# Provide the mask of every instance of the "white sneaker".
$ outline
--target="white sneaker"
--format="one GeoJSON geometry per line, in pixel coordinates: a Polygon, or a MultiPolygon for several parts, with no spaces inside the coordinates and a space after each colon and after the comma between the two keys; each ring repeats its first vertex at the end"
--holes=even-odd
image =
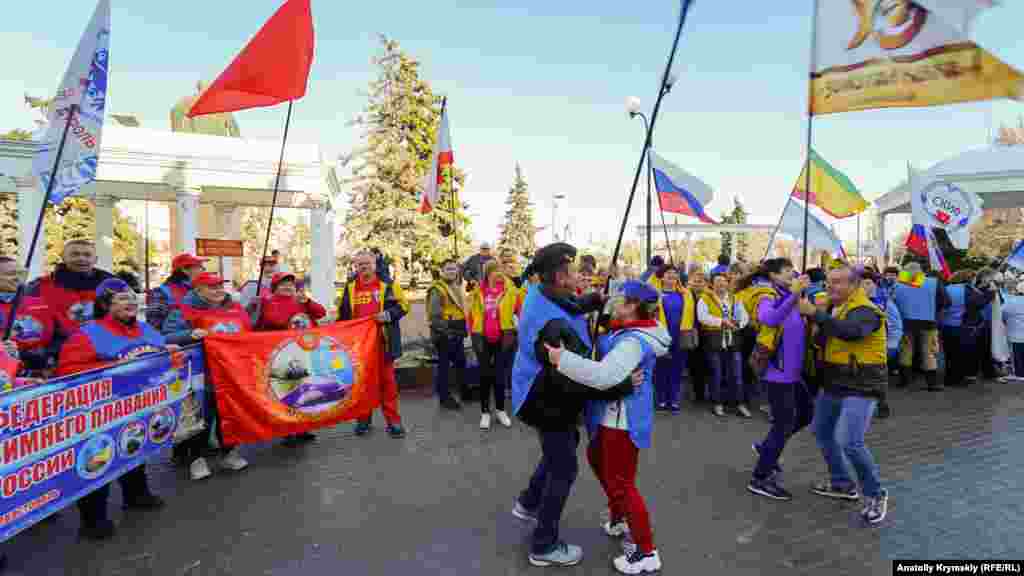
{"type": "Polygon", "coordinates": [[[498,410],[495,414],[498,421],[506,428],[511,427],[512,423],[507,413],[502,410],[498,410]]]}
{"type": "Polygon", "coordinates": [[[239,471],[244,469],[248,466],[248,462],[241,456],[237,447],[233,449],[222,459],[221,464],[224,468],[234,471],[239,471]]]}
{"type": "Polygon", "coordinates": [[[482,414],[480,422],[480,430],[489,430],[491,422],[491,416],[488,412],[484,414],[482,414]]]}
{"type": "Polygon", "coordinates": [[[191,480],[196,481],[210,477],[212,474],[206,459],[201,457],[192,462],[189,468],[191,480]]]}
{"type": "Polygon", "coordinates": [[[657,550],[645,555],[641,554],[638,550],[632,553],[617,557],[613,561],[614,566],[620,573],[632,575],[657,572],[663,567],[657,550]]]}
{"type": "Polygon", "coordinates": [[[752,415],[746,405],[740,404],[736,407],[738,412],[742,417],[750,419],[752,415]]]}

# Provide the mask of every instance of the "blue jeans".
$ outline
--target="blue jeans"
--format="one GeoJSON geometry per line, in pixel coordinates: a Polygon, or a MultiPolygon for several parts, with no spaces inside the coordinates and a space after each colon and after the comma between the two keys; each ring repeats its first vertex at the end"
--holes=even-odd
{"type": "Polygon", "coordinates": [[[742,359],[739,351],[721,350],[707,351],[707,357],[712,376],[708,386],[710,399],[714,404],[739,403],[745,403],[748,399],[749,394],[744,394],[742,378],[743,374],[742,367],[742,359]]]}
{"type": "Polygon", "coordinates": [[[442,402],[450,398],[449,381],[449,366],[454,365],[456,372],[456,384],[461,395],[463,390],[466,365],[467,363],[462,336],[455,336],[439,335],[434,337],[434,343],[439,355],[439,360],[435,381],[435,392],[438,398],[442,402]]]}
{"type": "Polygon", "coordinates": [[[764,386],[771,408],[773,419],[772,426],[765,439],[760,445],[760,454],[753,476],[760,481],[772,476],[788,439],[812,422],[814,411],[814,401],[805,382],[785,383],[764,381],[764,386]]]}
{"type": "Polygon", "coordinates": [[[687,352],[682,350],[674,350],[664,357],[657,360],[655,370],[656,404],[660,406],[678,406],[680,402],[682,378],[686,368],[687,352]]]}
{"type": "Polygon", "coordinates": [[[528,487],[519,497],[520,504],[529,511],[536,511],[538,522],[532,538],[531,552],[538,555],[547,554],[555,548],[559,541],[559,527],[560,519],[573,484],[578,474],[577,450],[580,439],[579,429],[573,428],[572,430],[540,432],[542,457],[531,479],[528,487]]]}
{"type": "Polygon", "coordinates": [[[877,399],[862,397],[834,397],[822,390],[817,397],[814,415],[814,429],[818,445],[822,452],[830,473],[831,483],[834,488],[848,488],[856,485],[850,475],[844,457],[853,465],[859,478],[865,495],[869,497],[877,497],[881,491],[878,468],[871,453],[864,443],[864,436],[869,427],[877,405],[877,399]]]}

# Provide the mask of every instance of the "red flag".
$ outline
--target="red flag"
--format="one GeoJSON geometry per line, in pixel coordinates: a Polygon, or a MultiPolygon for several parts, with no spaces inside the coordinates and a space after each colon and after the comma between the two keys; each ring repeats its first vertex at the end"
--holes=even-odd
{"type": "Polygon", "coordinates": [[[187,113],[189,117],[269,106],[300,98],[305,95],[308,77],[314,54],[314,33],[311,14],[310,0],[287,0],[264,25],[216,80],[200,95],[187,113]]]}
{"type": "Polygon", "coordinates": [[[420,213],[430,213],[440,200],[440,188],[444,181],[443,174],[445,168],[453,165],[454,157],[451,141],[447,111],[446,100],[443,106],[433,153],[431,167],[425,178],[423,194],[421,200],[420,213]]]}
{"type": "Polygon", "coordinates": [[[216,390],[216,400],[225,443],[231,445],[265,441],[278,437],[305,432],[366,416],[379,404],[379,381],[384,354],[380,329],[372,317],[303,330],[233,334],[211,334],[204,340],[209,380],[216,390]]]}

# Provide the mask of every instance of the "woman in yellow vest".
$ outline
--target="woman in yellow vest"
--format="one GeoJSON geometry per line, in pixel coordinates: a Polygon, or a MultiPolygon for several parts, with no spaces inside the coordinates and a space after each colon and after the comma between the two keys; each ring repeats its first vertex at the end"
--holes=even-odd
{"type": "Polygon", "coordinates": [[[747,325],[749,318],[743,305],[730,293],[727,273],[720,273],[712,276],[712,289],[703,291],[697,303],[697,316],[702,332],[702,343],[711,373],[711,380],[708,384],[710,398],[713,404],[713,411],[716,416],[725,417],[725,403],[735,404],[739,414],[746,418],[752,417],[746,404],[748,395],[742,387],[742,360],[739,347],[738,333],[747,325]]]}
{"type": "Polygon", "coordinates": [[[470,297],[469,314],[469,323],[474,350],[480,367],[480,399],[482,414],[480,424],[482,430],[489,430],[491,422],[490,397],[493,393],[496,411],[495,416],[502,425],[509,428],[512,422],[504,409],[505,399],[504,386],[506,371],[510,370],[516,330],[515,308],[518,294],[515,284],[500,271],[498,262],[490,260],[483,267],[483,281],[474,288],[470,297]]]}
{"type": "Polygon", "coordinates": [[[435,381],[435,390],[442,408],[453,410],[460,410],[462,406],[449,392],[449,366],[455,366],[456,381],[455,385],[464,402],[466,397],[465,386],[466,359],[464,341],[467,334],[465,298],[460,281],[458,264],[453,260],[447,260],[442,264],[440,277],[428,290],[427,307],[432,341],[439,356],[438,372],[435,381]]]}
{"type": "Polygon", "coordinates": [[[695,300],[690,290],[680,284],[678,270],[667,266],[662,275],[662,290],[659,305],[659,321],[668,331],[672,338],[672,343],[666,356],[657,359],[655,371],[655,393],[657,409],[663,411],[671,410],[673,414],[679,415],[682,377],[686,367],[690,346],[684,344],[688,342],[695,343],[695,300]]]}
{"type": "Polygon", "coordinates": [[[887,382],[887,313],[869,300],[861,286],[860,275],[845,265],[828,272],[829,311],[823,311],[806,299],[800,302],[801,313],[809,317],[819,329],[818,336],[823,352],[821,364],[823,387],[816,400],[814,422],[815,434],[830,473],[830,479],[812,487],[812,492],[830,498],[853,501],[859,498],[857,484],[852,478],[844,460],[849,459],[859,477],[865,500],[861,515],[867,523],[874,525],[883,521],[887,513],[888,493],[881,485],[877,464],[863,441],[876,409],[883,385],[887,382]]]}

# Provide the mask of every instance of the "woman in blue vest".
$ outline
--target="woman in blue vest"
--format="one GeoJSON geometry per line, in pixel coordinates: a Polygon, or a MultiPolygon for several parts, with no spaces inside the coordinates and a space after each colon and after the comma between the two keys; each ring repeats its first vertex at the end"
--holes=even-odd
{"type": "Polygon", "coordinates": [[[945,369],[945,384],[952,386],[962,386],[964,381],[966,363],[962,361],[962,354],[972,352],[962,340],[964,320],[966,314],[969,297],[976,297],[981,294],[970,288],[969,283],[971,275],[969,271],[962,270],[956,273],[945,288],[946,294],[949,300],[949,306],[943,310],[940,320],[942,349],[947,359],[945,369]]]}
{"type": "Polygon", "coordinates": [[[667,329],[657,323],[659,294],[657,290],[645,283],[630,281],[624,284],[622,295],[615,306],[609,333],[598,341],[598,363],[562,348],[546,345],[550,361],[560,373],[574,381],[597,390],[609,390],[619,385],[639,368],[643,370],[644,380],[630,395],[617,401],[594,400],[588,403],[584,417],[590,438],[588,459],[608,498],[611,517],[602,527],[612,538],[631,534],[636,547],[612,561],[621,573],[636,574],[661,570],[661,561],[654,544],[647,507],[636,486],[639,449],[650,447],[654,416],[654,395],[653,374],[657,358],[667,355],[673,340],[667,329]]]}
{"type": "MultiPolygon", "coordinates": [[[[137,321],[138,304],[136,295],[124,281],[116,278],[105,279],[97,288],[94,309],[94,320],[87,323],[65,343],[61,350],[57,370],[57,376],[64,376],[163,352],[168,349],[164,336],[145,322],[137,321]]],[[[103,540],[113,537],[115,529],[106,512],[110,489],[108,484],[77,501],[81,516],[80,534],[84,539],[103,540]]],[[[163,500],[150,491],[143,464],[119,477],[125,508],[154,509],[164,506],[163,500]]]]}

